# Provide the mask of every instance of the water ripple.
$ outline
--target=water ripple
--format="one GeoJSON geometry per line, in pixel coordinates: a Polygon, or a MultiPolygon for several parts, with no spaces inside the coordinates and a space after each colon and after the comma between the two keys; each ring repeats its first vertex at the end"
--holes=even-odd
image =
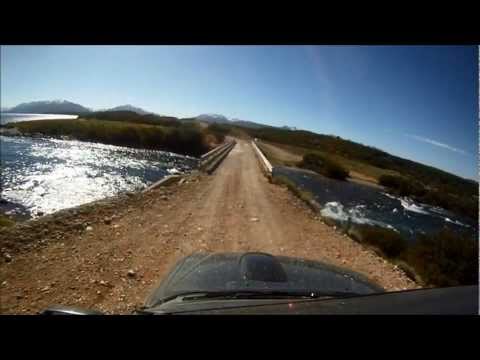
{"type": "Polygon", "coordinates": [[[3,199],[24,206],[33,217],[39,213],[47,214],[62,209],[71,207],[117,194],[124,191],[136,191],[171,173],[182,173],[190,171],[197,163],[197,159],[168,152],[143,150],[87,142],[19,137],[12,138],[0,136],[0,144],[2,167],[1,186],[3,199]]]}

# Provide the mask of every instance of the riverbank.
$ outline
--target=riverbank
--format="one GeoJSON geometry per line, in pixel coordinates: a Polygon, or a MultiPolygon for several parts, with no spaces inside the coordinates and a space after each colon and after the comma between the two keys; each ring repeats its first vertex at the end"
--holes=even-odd
{"type": "Polygon", "coordinates": [[[59,214],[34,220],[0,233],[0,241],[3,257],[0,263],[1,313],[35,313],[53,304],[87,307],[111,313],[129,313],[142,302],[179,259],[196,251],[229,252],[258,251],[322,261],[359,272],[389,291],[419,287],[399,269],[373,252],[325,224],[300,200],[284,188],[270,183],[262,173],[250,144],[240,140],[212,176],[194,172],[183,180],[164,188],[160,187],[148,192],[122,196],[112,202],[106,200],[82,207],[83,211],[72,210],[58,218],[59,214]],[[22,234],[24,238],[17,247],[15,239],[22,234]]]}
{"type": "Polygon", "coordinates": [[[113,145],[154,150],[169,151],[184,155],[199,156],[207,152],[219,143],[216,134],[209,132],[208,128],[202,128],[192,123],[178,125],[174,126],[150,124],[125,121],[90,119],[60,119],[27,121],[4,124],[2,136],[30,136],[37,137],[44,136],[53,138],[70,139],[113,145]]]}

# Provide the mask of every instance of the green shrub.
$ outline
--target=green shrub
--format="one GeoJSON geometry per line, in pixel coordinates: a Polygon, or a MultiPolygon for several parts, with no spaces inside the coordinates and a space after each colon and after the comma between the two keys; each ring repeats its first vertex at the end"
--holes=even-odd
{"type": "Polygon", "coordinates": [[[198,156],[209,150],[204,141],[204,135],[200,129],[193,124],[189,124],[172,127],[167,127],[156,125],[137,124],[130,122],[89,119],[77,119],[75,120],[42,120],[22,122],[11,124],[8,126],[17,128],[24,133],[40,133],[49,136],[56,137],[66,135],[73,138],[84,141],[91,141],[114,145],[157,150],[163,150],[196,156],[198,156]]]}
{"type": "Polygon", "coordinates": [[[364,243],[371,245],[377,248],[388,258],[395,258],[399,256],[407,250],[408,244],[406,240],[398,233],[392,230],[376,226],[363,225],[359,225],[357,231],[359,240],[364,243]]]}
{"type": "Polygon", "coordinates": [[[317,154],[312,153],[308,153],[303,156],[303,160],[300,162],[299,166],[314,171],[327,177],[339,180],[345,180],[348,176],[348,171],[344,169],[341,165],[331,160],[317,154]]]}
{"type": "Polygon", "coordinates": [[[424,235],[418,237],[416,241],[408,250],[404,257],[427,284],[442,286],[452,286],[478,284],[478,239],[472,239],[455,234],[450,231],[443,230],[437,234],[428,236],[424,235]]]}
{"type": "Polygon", "coordinates": [[[214,135],[218,142],[223,142],[225,138],[226,135],[230,133],[231,129],[229,126],[216,123],[213,123],[208,126],[207,131],[214,135]]]}
{"type": "Polygon", "coordinates": [[[132,111],[99,111],[85,114],[81,117],[87,119],[106,120],[111,121],[128,122],[137,124],[160,125],[170,127],[176,127],[181,126],[181,122],[176,117],[166,116],[162,116],[154,114],[138,114],[132,111]]]}
{"type": "Polygon", "coordinates": [[[403,196],[407,196],[411,195],[416,196],[421,196],[425,195],[426,191],[422,184],[417,181],[398,176],[388,175],[383,175],[378,178],[379,184],[389,188],[395,191],[398,195],[403,196]]]}

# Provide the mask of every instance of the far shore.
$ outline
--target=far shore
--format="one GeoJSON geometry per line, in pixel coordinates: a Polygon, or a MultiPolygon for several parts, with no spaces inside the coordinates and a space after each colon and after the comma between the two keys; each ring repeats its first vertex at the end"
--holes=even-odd
{"type": "Polygon", "coordinates": [[[0,135],[9,136],[23,136],[37,138],[41,137],[68,140],[75,140],[100,143],[134,148],[174,152],[183,155],[198,157],[207,152],[225,140],[217,134],[212,132],[207,128],[203,128],[190,124],[183,124],[176,126],[153,125],[149,124],[120,121],[89,119],[80,119],[60,120],[61,119],[27,121],[5,124],[0,127],[0,135]]]}

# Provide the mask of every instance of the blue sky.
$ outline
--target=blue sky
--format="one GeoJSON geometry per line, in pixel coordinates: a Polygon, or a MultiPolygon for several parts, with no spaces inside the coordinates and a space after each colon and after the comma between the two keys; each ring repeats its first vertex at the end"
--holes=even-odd
{"type": "Polygon", "coordinates": [[[93,108],[105,108],[128,103],[162,114],[185,117],[206,113],[219,113],[231,118],[237,118],[275,125],[288,125],[317,132],[336,135],[382,149],[393,154],[438,167],[461,176],[478,179],[478,47],[450,46],[403,47],[365,46],[62,46],[1,46],[1,107],[7,107],[34,100],[66,99],[93,108]]]}

